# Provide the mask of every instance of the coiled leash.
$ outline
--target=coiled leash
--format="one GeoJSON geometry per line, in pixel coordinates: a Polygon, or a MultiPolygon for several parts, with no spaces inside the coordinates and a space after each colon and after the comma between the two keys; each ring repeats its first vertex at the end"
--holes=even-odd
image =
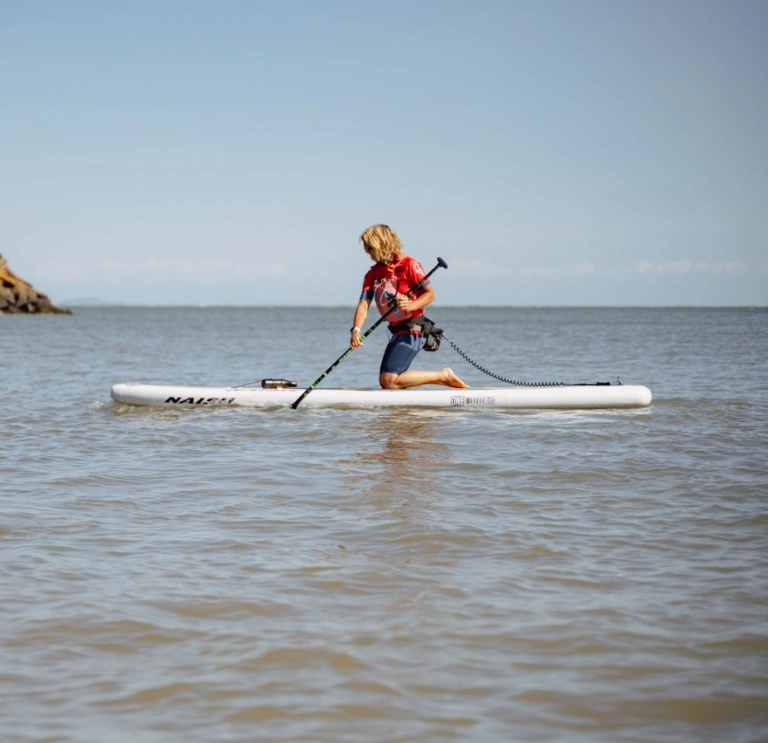
{"type": "Polygon", "coordinates": [[[526,387],[548,387],[567,386],[562,382],[534,382],[513,380],[497,374],[485,368],[476,362],[454,343],[442,332],[442,336],[449,344],[460,356],[474,367],[483,373],[499,381],[513,386],[526,387]]]}
{"type": "Polygon", "coordinates": [[[476,362],[465,352],[447,337],[442,329],[436,327],[432,321],[424,317],[421,322],[422,326],[421,331],[425,338],[424,350],[429,351],[435,351],[439,348],[441,339],[445,339],[453,349],[465,360],[474,367],[483,373],[499,381],[513,386],[524,387],[547,387],[568,386],[562,382],[532,382],[513,380],[497,374],[487,369],[476,362]]]}

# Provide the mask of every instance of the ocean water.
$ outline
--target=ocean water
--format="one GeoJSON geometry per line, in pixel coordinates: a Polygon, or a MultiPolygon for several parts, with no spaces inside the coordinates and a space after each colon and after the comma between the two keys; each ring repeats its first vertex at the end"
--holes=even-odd
{"type": "MultiPolygon", "coordinates": [[[[437,309],[430,313],[451,339],[485,367],[514,379],[584,382],[616,380],[648,385],[655,395],[651,409],[635,411],[519,412],[464,410],[151,410],[112,404],[108,389],[116,382],[240,384],[275,375],[309,384],[346,348],[352,308],[82,308],[71,317],[0,316],[0,432],[0,740],[104,742],[233,741],[556,741],[566,743],[673,741],[768,741],[768,311],[764,309],[437,309]]],[[[386,335],[381,328],[327,378],[323,386],[372,386],[386,335]]],[[[472,386],[494,385],[444,344],[437,354],[420,354],[416,368],[450,365],[472,386]]]]}

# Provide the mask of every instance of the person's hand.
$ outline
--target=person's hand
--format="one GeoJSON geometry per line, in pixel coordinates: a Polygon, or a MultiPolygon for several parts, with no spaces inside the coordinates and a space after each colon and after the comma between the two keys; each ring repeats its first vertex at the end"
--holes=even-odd
{"type": "Polygon", "coordinates": [[[412,307],[413,301],[409,299],[407,295],[399,295],[397,298],[397,306],[399,311],[404,314],[410,313],[412,311],[412,307]]]}
{"type": "Polygon", "coordinates": [[[351,332],[350,348],[355,349],[360,348],[363,344],[360,331],[356,330],[351,332]]]}

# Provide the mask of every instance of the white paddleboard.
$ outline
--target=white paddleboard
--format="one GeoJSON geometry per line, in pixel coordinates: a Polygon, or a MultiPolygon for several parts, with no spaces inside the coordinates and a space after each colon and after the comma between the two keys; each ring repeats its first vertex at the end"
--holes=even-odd
{"type": "MultiPolygon", "coordinates": [[[[640,408],[650,406],[652,399],[651,391],[646,386],[615,384],[567,385],[552,387],[497,387],[466,389],[421,387],[402,390],[343,388],[315,388],[302,402],[299,409],[325,407],[375,408],[381,407],[487,409],[573,409],[640,408]]],[[[207,387],[122,383],[111,387],[111,396],[117,402],[131,405],[174,408],[226,406],[244,406],[260,408],[277,408],[288,407],[303,393],[303,388],[277,389],[265,389],[258,387],[207,387]]]]}

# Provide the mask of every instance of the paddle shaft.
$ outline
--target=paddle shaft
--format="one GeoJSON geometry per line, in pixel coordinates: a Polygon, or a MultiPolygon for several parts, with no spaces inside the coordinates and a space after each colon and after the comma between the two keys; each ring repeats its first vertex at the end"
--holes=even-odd
{"type": "MultiPolygon", "coordinates": [[[[295,410],[314,388],[322,382],[345,358],[351,354],[354,349],[350,347],[313,383],[292,403],[290,407],[295,410]]],[[[416,284],[409,291],[406,296],[410,297],[415,292],[419,290],[433,273],[442,267],[447,269],[448,265],[442,258],[438,257],[438,264],[431,270],[416,284]]],[[[388,311],[383,315],[361,336],[361,341],[365,340],[380,324],[384,322],[389,315],[398,308],[393,298],[392,305],[388,311]]]]}

